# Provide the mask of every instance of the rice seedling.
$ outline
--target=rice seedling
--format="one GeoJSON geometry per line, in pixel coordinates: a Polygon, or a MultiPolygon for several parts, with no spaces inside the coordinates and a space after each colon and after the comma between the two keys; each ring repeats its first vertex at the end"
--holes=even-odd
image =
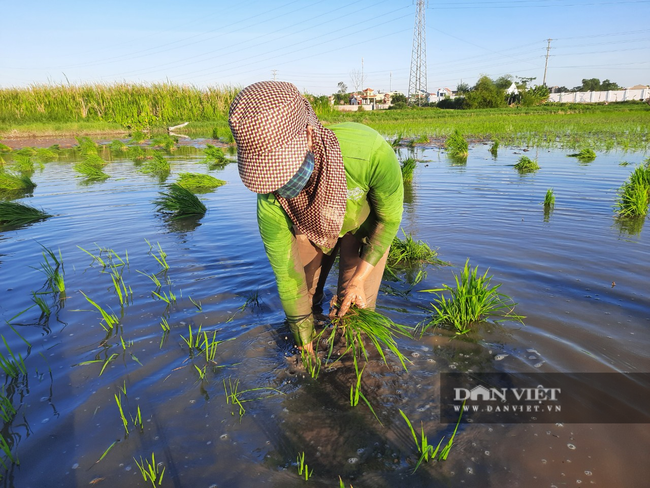
{"type": "Polygon", "coordinates": [[[114,396],[115,398],[116,404],[118,408],[125,432],[126,436],[130,435],[129,434],[129,424],[124,412],[122,405],[122,399],[121,395],[115,394],[114,396]]]}
{"type": "Polygon", "coordinates": [[[530,173],[538,170],[539,168],[537,161],[531,159],[526,156],[519,157],[518,163],[514,165],[514,168],[518,170],[520,174],[530,173]]]}
{"type": "Polygon", "coordinates": [[[28,175],[21,175],[10,172],[0,171],[0,191],[31,191],[37,186],[28,175]]]}
{"type": "Polygon", "coordinates": [[[192,173],[179,173],[179,179],[176,183],[181,186],[192,192],[199,193],[206,193],[226,184],[226,182],[206,174],[192,173]]]}
{"type": "Polygon", "coordinates": [[[135,271],[147,277],[152,280],[152,281],[156,286],[158,290],[162,285],[162,284],[159,279],[155,274],[148,274],[144,272],[137,270],[135,271]]]}
{"type": "Polygon", "coordinates": [[[164,134],[153,137],[151,141],[151,147],[160,147],[169,152],[173,152],[177,143],[178,143],[178,138],[173,137],[167,134],[164,134]]]}
{"type": "Polygon", "coordinates": [[[114,287],[114,289],[119,300],[121,307],[125,304],[133,301],[133,292],[130,286],[127,288],[122,275],[116,268],[112,268],[111,277],[114,287]]]}
{"type": "Polygon", "coordinates": [[[344,317],[336,317],[331,321],[333,330],[328,339],[331,355],[337,330],[341,332],[342,336],[346,343],[346,349],[342,356],[351,351],[354,358],[363,356],[367,362],[368,353],[364,344],[364,338],[368,338],[386,364],[388,364],[383,350],[384,346],[395,355],[406,371],[406,364],[409,360],[400,352],[395,339],[397,335],[409,337],[411,332],[408,327],[394,323],[393,321],[373,310],[367,309],[362,309],[352,306],[344,317]]]}
{"type": "Polygon", "coordinates": [[[88,181],[102,181],[110,177],[103,170],[107,163],[98,154],[88,153],[82,161],[74,165],[74,169],[83,177],[88,181]]]}
{"type": "Polygon", "coordinates": [[[204,330],[204,337],[203,348],[205,352],[206,360],[209,363],[215,363],[217,348],[223,341],[216,340],[216,331],[214,331],[212,336],[210,339],[208,335],[204,330]]]}
{"type": "Polygon", "coordinates": [[[102,461],[113,447],[117,444],[118,440],[114,441],[113,441],[100,457],[95,463],[96,464],[102,461]]]}
{"type": "Polygon", "coordinates": [[[647,215],[650,201],[649,187],[645,185],[636,185],[626,182],[618,190],[615,206],[617,214],[622,217],[634,217],[647,215]]]}
{"type": "Polygon", "coordinates": [[[11,165],[11,170],[15,171],[24,175],[32,175],[35,169],[34,162],[29,156],[21,155],[17,155],[11,165]]]}
{"type": "Polygon", "coordinates": [[[197,367],[199,366],[194,365],[194,367],[197,371],[199,375],[200,380],[203,381],[205,378],[206,373],[207,365],[205,365],[201,368],[197,367]]]}
{"type": "Polygon", "coordinates": [[[428,244],[420,240],[414,240],[411,234],[407,234],[403,232],[405,239],[400,239],[397,235],[393,240],[389,252],[386,264],[387,268],[396,269],[402,269],[424,264],[441,265],[448,264],[439,259],[437,251],[430,248],[428,244]]]}
{"type": "Polygon", "coordinates": [[[49,306],[45,300],[35,292],[32,292],[32,301],[38,306],[41,311],[42,316],[49,317],[51,314],[51,310],[49,306]]]}
{"type": "Polygon", "coordinates": [[[468,144],[467,142],[458,129],[455,129],[453,133],[446,139],[445,143],[445,147],[447,150],[449,155],[456,158],[467,158],[468,154],[468,144]]]}
{"type": "Polygon", "coordinates": [[[478,276],[478,266],[471,270],[468,259],[460,276],[455,274],[456,289],[444,284],[440,288],[422,291],[437,294],[436,302],[431,304],[432,317],[421,330],[421,335],[431,327],[446,326],[452,326],[460,336],[470,331],[471,325],[485,321],[488,317],[501,317],[501,320],[513,320],[521,322],[524,317],[513,313],[515,304],[510,297],[497,291],[502,285],[490,286],[492,277],[487,275],[488,269],[482,276],[478,276]],[[449,298],[445,298],[444,292],[449,293],[449,298]]]}
{"type": "Polygon", "coordinates": [[[305,481],[308,481],[313,474],[313,470],[309,471],[308,465],[305,462],[305,453],[303,452],[297,456],[298,471],[298,475],[302,477],[304,476],[305,481]]]}
{"type": "Polygon", "coordinates": [[[490,152],[493,157],[493,158],[497,158],[498,154],[499,142],[498,140],[494,140],[491,147],[490,148],[490,152]]]}
{"type": "Polygon", "coordinates": [[[415,139],[415,143],[418,144],[425,144],[430,142],[429,136],[425,134],[421,134],[415,139]]]}
{"type": "MultiPolygon", "coordinates": [[[[249,402],[267,398],[273,395],[266,395],[254,398],[243,398],[241,397],[251,392],[266,391],[274,392],[278,394],[284,394],[280,391],[271,387],[261,387],[244,390],[239,391],[239,380],[233,382],[231,378],[228,378],[228,384],[224,378],[223,381],[224,389],[226,397],[227,403],[238,407],[239,411],[240,421],[246,411],[246,410],[243,404],[249,402]]],[[[234,416],[234,411],[230,413],[234,416]]]]}
{"type": "Polygon", "coordinates": [[[101,307],[82,292],[79,292],[85,297],[87,301],[97,309],[100,313],[102,317],[102,321],[100,321],[100,324],[104,330],[109,331],[113,330],[114,326],[118,324],[119,321],[115,314],[110,314],[101,307]]]}
{"type": "Polygon", "coordinates": [[[596,153],[592,149],[588,148],[583,148],[580,152],[576,153],[568,154],[567,157],[575,157],[581,162],[585,163],[590,162],[596,159],[596,153]]]}
{"type": "MultiPolygon", "coordinates": [[[[0,448],[4,453],[8,461],[13,464],[19,464],[18,459],[13,456],[11,452],[11,449],[4,436],[4,434],[0,433],[0,448]]],[[[5,467],[3,468],[8,469],[4,459],[0,456],[0,463],[5,467]]]]}
{"type": "Polygon", "coordinates": [[[129,151],[129,146],[128,146],[123,142],[117,139],[114,139],[108,146],[111,152],[121,153],[125,153],[129,151]]]}
{"type": "Polygon", "coordinates": [[[128,157],[135,162],[138,163],[142,162],[146,158],[146,153],[145,149],[139,146],[129,146],[127,152],[127,157],[128,157]]]}
{"type": "Polygon", "coordinates": [[[413,173],[416,167],[417,163],[414,158],[407,158],[400,164],[401,168],[402,178],[404,182],[411,182],[413,178],[413,173]]]}
{"type": "Polygon", "coordinates": [[[202,306],[200,301],[196,301],[190,296],[188,296],[188,298],[192,304],[196,307],[199,312],[203,311],[202,310],[202,306]]]}
{"type": "Polygon", "coordinates": [[[59,155],[56,151],[51,148],[37,148],[35,157],[39,162],[44,163],[53,161],[57,159],[59,155]]]}
{"type": "Polygon", "coordinates": [[[168,296],[167,293],[163,291],[162,295],[154,291],[151,293],[166,303],[170,306],[175,303],[176,303],[177,299],[176,295],[170,290],[168,296]]]}
{"type": "Polygon", "coordinates": [[[92,155],[97,155],[98,151],[98,144],[86,136],[76,137],[78,145],[76,149],[81,154],[85,156],[92,155]]]}
{"type": "Polygon", "coordinates": [[[143,132],[139,130],[136,130],[132,132],[130,142],[133,143],[138,144],[143,142],[147,139],[147,135],[143,132]]]}
{"type": "Polygon", "coordinates": [[[249,308],[256,308],[260,306],[259,297],[259,290],[255,290],[255,291],[250,293],[246,298],[245,302],[238,310],[242,312],[249,308]]]}
{"type": "Polygon", "coordinates": [[[12,151],[12,149],[8,146],[4,144],[0,143],[0,153],[8,153],[12,151]]]}
{"type": "Polygon", "coordinates": [[[393,148],[398,147],[399,147],[403,139],[403,135],[404,134],[400,133],[391,141],[391,145],[393,148]]]}
{"type": "Polygon", "coordinates": [[[57,258],[53,251],[42,245],[41,246],[43,250],[42,253],[45,262],[41,264],[40,270],[47,276],[47,285],[54,293],[65,293],[65,282],[63,273],[64,271],[62,255],[59,249],[59,258],[57,258]],[[49,262],[51,258],[52,263],[49,262]]]}
{"type": "Polygon", "coordinates": [[[178,184],[174,183],[168,186],[167,192],[159,192],[160,197],[155,202],[157,211],[169,212],[173,214],[173,218],[176,219],[193,215],[203,215],[207,210],[204,204],[189,190],[178,184]]]}
{"type": "Polygon", "coordinates": [[[149,241],[145,237],[145,240],[149,246],[149,254],[153,256],[163,269],[164,270],[170,269],[168,264],[166,260],[167,254],[163,250],[158,241],[157,243],[159,256],[156,256],[155,251],[149,241]]]}
{"type": "Polygon", "coordinates": [[[0,393],[0,416],[7,425],[15,417],[16,411],[12,403],[6,395],[5,387],[3,384],[2,389],[2,393],[0,393]]]}
{"type": "Polygon", "coordinates": [[[14,151],[13,154],[14,156],[31,157],[35,156],[36,154],[36,149],[32,147],[24,147],[14,151]]]}
{"type": "Polygon", "coordinates": [[[135,457],[134,460],[145,482],[149,481],[154,488],[156,485],[161,486],[165,470],[164,466],[160,472],[160,464],[156,463],[155,456],[152,452],[151,459],[151,463],[147,460],[143,460],[141,456],[139,464],[135,457]]]}
{"type": "Polygon", "coordinates": [[[135,417],[131,416],[132,423],[134,424],[135,428],[140,430],[140,432],[144,432],[144,428],[140,406],[138,404],[137,408],[137,412],[135,417]]]}
{"type": "Polygon", "coordinates": [[[229,162],[221,148],[208,144],[206,144],[206,148],[204,152],[205,157],[204,162],[208,164],[209,169],[217,169],[222,167],[228,164],[229,162]]]}
{"type": "Polygon", "coordinates": [[[153,159],[147,161],[138,169],[141,173],[148,174],[153,176],[157,176],[163,182],[169,174],[171,169],[168,160],[164,156],[161,151],[154,151],[153,155],[153,159]]]}
{"type": "Polygon", "coordinates": [[[27,373],[23,358],[19,352],[17,357],[16,357],[7,342],[4,336],[0,336],[4,344],[8,354],[8,357],[1,353],[0,354],[0,367],[8,377],[17,378],[21,374],[26,375],[27,373]]]}
{"type": "Polygon", "coordinates": [[[543,204],[545,208],[553,208],[555,203],[555,196],[553,192],[553,188],[547,190],[544,200],[543,204]]]}
{"type": "Polygon", "coordinates": [[[9,225],[7,226],[23,225],[44,220],[52,216],[43,211],[24,204],[13,202],[0,202],[0,225],[9,225]]]}
{"type": "Polygon", "coordinates": [[[199,325],[198,331],[195,333],[193,332],[191,323],[188,326],[188,339],[181,335],[181,337],[188,347],[189,349],[189,356],[192,357],[197,354],[197,356],[203,352],[201,345],[201,341],[202,337],[201,333],[202,325],[199,325]]]}

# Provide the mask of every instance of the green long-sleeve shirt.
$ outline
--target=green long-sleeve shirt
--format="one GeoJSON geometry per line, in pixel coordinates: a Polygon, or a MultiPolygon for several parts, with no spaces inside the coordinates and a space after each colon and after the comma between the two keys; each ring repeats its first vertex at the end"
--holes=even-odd
{"type": "MultiPolygon", "coordinates": [[[[329,127],[335,134],[339,142],[345,169],[347,185],[347,199],[345,216],[340,236],[350,232],[364,242],[361,258],[375,266],[390,245],[399,228],[403,207],[403,187],[400,165],[392,148],[375,130],[357,123],[343,123],[329,127]]],[[[257,215],[259,228],[268,258],[275,274],[281,301],[295,339],[298,344],[311,342],[313,334],[313,320],[305,275],[299,256],[297,244],[293,232],[293,224],[272,193],[257,195],[257,215]]]]}

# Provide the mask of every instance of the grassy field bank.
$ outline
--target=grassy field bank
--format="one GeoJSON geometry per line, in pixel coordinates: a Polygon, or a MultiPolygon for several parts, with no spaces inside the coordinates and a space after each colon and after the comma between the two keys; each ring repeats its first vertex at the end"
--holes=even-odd
{"type": "MultiPolygon", "coordinates": [[[[138,85],[133,83],[108,85],[58,86],[36,85],[25,88],[0,89],[0,138],[101,134],[118,134],[150,127],[167,127],[186,122],[191,123],[177,132],[195,136],[228,138],[227,114],[230,103],[238,91],[236,87],[213,87],[206,89],[169,84],[138,85]]],[[[525,108],[521,107],[477,110],[445,110],[433,108],[343,113],[331,109],[322,99],[314,106],[325,124],[354,120],[368,125],[390,138],[444,139],[457,129],[467,139],[498,140],[504,144],[524,144],[530,146],[551,146],[578,147],[588,145],[597,149],[647,149],[650,144],[650,106],[641,102],[628,102],[608,105],[556,104],[525,108]]]]}

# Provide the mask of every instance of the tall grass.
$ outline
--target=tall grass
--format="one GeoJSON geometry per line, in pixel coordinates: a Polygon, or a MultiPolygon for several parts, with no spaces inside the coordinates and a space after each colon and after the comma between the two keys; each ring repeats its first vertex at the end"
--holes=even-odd
{"type": "Polygon", "coordinates": [[[170,125],[179,122],[209,120],[225,120],[231,103],[239,89],[231,86],[214,86],[203,89],[169,83],[148,84],[114,83],[115,84],[58,85],[36,84],[23,88],[8,88],[0,89],[0,124],[20,125],[37,122],[64,122],[97,121],[115,122],[125,127],[136,128],[170,125]]]}
{"type": "Polygon", "coordinates": [[[7,225],[11,226],[18,225],[22,225],[47,219],[52,216],[45,212],[28,205],[14,202],[0,202],[0,225],[7,225]]]}
{"type": "Polygon", "coordinates": [[[492,277],[487,275],[488,270],[482,275],[478,275],[478,266],[471,270],[468,259],[460,275],[455,275],[455,289],[445,284],[440,288],[422,291],[436,294],[435,303],[431,303],[431,318],[421,329],[422,334],[431,327],[450,326],[454,328],[457,334],[464,334],[470,331],[470,327],[474,324],[485,321],[488,317],[499,317],[503,320],[508,319],[522,322],[523,317],[513,313],[515,303],[507,296],[498,291],[501,285],[491,286],[492,277]],[[449,293],[448,299],[443,293],[449,293]]]}

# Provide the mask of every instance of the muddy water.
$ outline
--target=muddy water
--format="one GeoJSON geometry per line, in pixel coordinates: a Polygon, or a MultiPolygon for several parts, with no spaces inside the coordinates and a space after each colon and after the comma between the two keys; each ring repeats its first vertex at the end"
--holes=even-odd
{"type": "MultiPolygon", "coordinates": [[[[81,184],[68,161],[49,163],[32,177],[38,185],[31,197],[22,200],[55,215],[50,220],[0,233],[0,328],[12,351],[23,356],[27,373],[4,379],[5,391],[18,412],[1,430],[19,464],[6,463],[5,487],[146,486],[133,459],[155,457],[165,468],[163,486],[304,486],[297,474],[296,456],[303,452],[312,475],[310,486],[339,487],[339,477],[354,487],[437,486],[646,486],[650,426],[613,424],[461,424],[447,462],[425,464],[412,474],[417,457],[412,437],[397,409],[402,409],[417,427],[422,421],[431,444],[452,433],[454,425],[438,423],[439,373],[448,371],[565,372],[650,372],[650,237],[648,228],[623,226],[612,217],[615,193],[633,168],[619,162],[640,163],[645,155],[608,153],[583,166],[560,150],[525,153],[538,159],[541,170],[521,177],[513,167],[522,150],[505,148],[495,161],[483,145],[476,145],[466,165],[454,165],[437,149],[417,150],[419,164],[406,196],[403,230],[439,249],[440,257],[456,267],[427,268],[427,278],[408,295],[381,294],[379,311],[411,327],[425,318],[430,295],[416,291],[449,283],[466,259],[491,273],[503,292],[513,297],[526,323],[487,324],[467,338],[453,340],[446,330],[427,334],[421,339],[399,339],[400,346],[413,363],[406,373],[392,357],[387,365],[372,357],[362,387],[378,418],[362,403],[350,408],[348,392],[355,373],[344,365],[323,371],[316,382],[306,377],[294,353],[256,225],[254,195],[241,186],[235,164],[209,173],[229,183],[203,197],[209,212],[199,221],[171,222],[155,213],[152,202],[162,188],[158,180],[138,173],[132,161],[116,159],[105,170],[112,177],[103,183],[81,184]],[[53,310],[48,320],[35,306],[15,317],[33,304],[31,292],[43,291],[45,275],[37,269],[43,261],[41,245],[62,253],[65,271],[66,297],[45,296],[53,310]],[[129,264],[119,268],[133,298],[121,307],[108,271],[79,247],[99,255],[99,248],[113,250],[129,264]],[[214,365],[206,369],[203,381],[197,369],[206,365],[205,357],[192,357],[183,338],[200,326],[220,339],[214,365]],[[120,327],[111,333],[102,328],[99,314],[80,292],[120,318],[120,327]],[[239,382],[239,390],[259,389],[242,395],[244,412],[226,402],[223,383],[239,382]],[[556,193],[555,211],[546,215],[541,203],[548,187],[556,193]],[[114,395],[120,395],[130,431],[126,436],[114,395]],[[159,244],[167,255],[168,268],[165,272],[155,258],[159,244]],[[151,294],[155,290],[178,299],[169,305],[151,294]],[[130,422],[140,406],[143,431],[130,422]],[[157,275],[164,285],[158,290],[150,278],[138,272],[157,275]],[[165,317],[171,329],[166,336],[159,323],[165,317]],[[4,323],[9,320],[24,341],[4,323]]],[[[208,172],[199,155],[173,156],[171,182],[180,171],[208,172]]],[[[397,290],[408,290],[407,283],[387,283],[397,290]]]]}

